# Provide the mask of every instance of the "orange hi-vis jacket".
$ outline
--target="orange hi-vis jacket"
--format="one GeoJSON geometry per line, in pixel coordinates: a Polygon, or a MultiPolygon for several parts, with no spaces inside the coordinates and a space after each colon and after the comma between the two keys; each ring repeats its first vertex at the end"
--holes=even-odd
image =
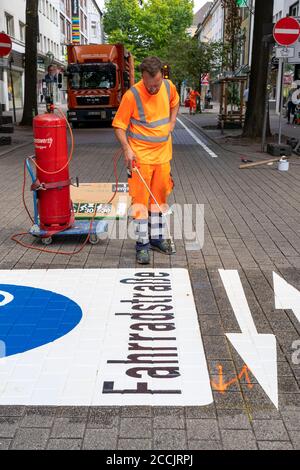
{"type": "Polygon", "coordinates": [[[127,132],[129,143],[137,159],[138,163],[145,164],[160,164],[169,162],[172,158],[172,138],[170,132],[170,110],[178,104],[179,98],[175,85],[170,80],[164,80],[160,89],[156,95],[149,94],[142,80],[125,93],[119,108],[113,121],[113,127],[120,128],[127,132]]]}
{"type": "Polygon", "coordinates": [[[198,97],[196,96],[201,96],[199,92],[192,90],[190,93],[189,97],[190,101],[190,108],[196,108],[197,104],[196,98],[198,97]]]}

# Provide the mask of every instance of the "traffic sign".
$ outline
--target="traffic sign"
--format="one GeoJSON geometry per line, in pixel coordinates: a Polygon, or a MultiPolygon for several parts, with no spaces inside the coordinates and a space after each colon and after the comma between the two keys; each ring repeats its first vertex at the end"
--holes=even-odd
{"type": "Polygon", "coordinates": [[[295,55],[295,48],[293,47],[276,47],[276,58],[293,58],[295,55]]]}
{"type": "Polygon", "coordinates": [[[300,25],[297,19],[293,17],[286,17],[281,19],[276,23],[274,27],[273,34],[275,40],[279,45],[284,46],[289,46],[295,43],[298,39],[300,35],[300,25]]]}
{"type": "Polygon", "coordinates": [[[12,47],[12,43],[11,39],[8,35],[4,33],[0,33],[0,57],[4,57],[8,55],[11,51],[12,47]]]}
{"type": "Polygon", "coordinates": [[[300,37],[297,42],[293,45],[293,47],[295,50],[295,54],[293,58],[289,58],[288,61],[288,63],[295,64],[299,64],[300,62],[300,37]]]}
{"type": "Polygon", "coordinates": [[[206,86],[210,85],[209,84],[209,80],[210,78],[209,74],[203,74],[201,77],[201,85],[206,86]]]}

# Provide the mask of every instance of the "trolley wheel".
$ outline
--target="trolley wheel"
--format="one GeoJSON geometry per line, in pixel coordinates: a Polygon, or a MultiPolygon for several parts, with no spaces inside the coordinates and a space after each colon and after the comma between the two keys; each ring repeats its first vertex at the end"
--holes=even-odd
{"type": "Polygon", "coordinates": [[[90,244],[94,245],[98,244],[100,240],[99,239],[97,235],[98,234],[91,234],[89,240],[90,244]]]}
{"type": "Polygon", "coordinates": [[[52,242],[52,237],[48,237],[46,238],[42,238],[41,241],[42,239],[42,244],[47,246],[51,244],[52,242]]]}

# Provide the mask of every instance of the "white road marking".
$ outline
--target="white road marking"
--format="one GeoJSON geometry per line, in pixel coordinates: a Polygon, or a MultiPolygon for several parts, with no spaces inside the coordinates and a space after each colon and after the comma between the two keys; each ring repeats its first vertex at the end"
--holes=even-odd
{"type": "Polygon", "coordinates": [[[273,271],[273,277],[275,300],[275,309],[289,309],[293,310],[294,314],[300,323],[300,292],[283,279],[277,274],[273,271]]]}
{"type": "Polygon", "coordinates": [[[4,298],[0,303],[0,307],[2,307],[8,304],[13,301],[14,297],[14,296],[7,292],[3,291],[0,290],[0,295],[4,297],[4,298]]]}
{"type": "Polygon", "coordinates": [[[218,154],[217,156],[206,144],[191,131],[178,117],[177,120],[185,129],[198,144],[203,147],[204,150],[213,158],[218,158],[218,154]]]}
{"type": "MultiPolygon", "coordinates": [[[[82,311],[82,320],[72,331],[52,342],[27,351],[0,359],[0,405],[99,406],[153,405],[158,406],[204,406],[212,403],[213,399],[205,354],[188,271],[184,269],[84,269],[50,270],[0,270],[0,284],[24,286],[48,290],[63,295],[79,305],[82,311]]],[[[39,305],[33,304],[32,311],[25,308],[23,322],[26,326],[26,315],[33,316],[39,314],[39,305]]],[[[61,322],[67,321],[68,314],[63,305],[57,305],[55,309],[62,309],[61,322]]],[[[54,324],[53,329],[62,326],[54,324]]],[[[4,340],[7,333],[3,330],[4,340]]]]}
{"type": "Polygon", "coordinates": [[[258,334],[248,304],[238,272],[235,270],[219,270],[220,275],[235,315],[240,327],[242,333],[225,334],[247,365],[275,406],[278,410],[278,388],[276,337],[272,334],[258,334]]]}

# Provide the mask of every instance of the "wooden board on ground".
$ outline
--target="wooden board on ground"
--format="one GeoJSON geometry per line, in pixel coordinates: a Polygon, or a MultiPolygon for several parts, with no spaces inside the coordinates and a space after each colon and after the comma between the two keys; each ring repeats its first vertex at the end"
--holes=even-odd
{"type": "Polygon", "coordinates": [[[259,166],[273,163],[278,162],[281,160],[285,160],[287,158],[286,157],[279,157],[266,160],[261,160],[254,162],[243,164],[242,164],[238,167],[241,169],[245,169],[259,166]]]}
{"type": "Polygon", "coordinates": [[[116,195],[112,202],[108,204],[108,202],[114,195],[116,188],[116,183],[81,183],[77,189],[77,187],[71,186],[71,197],[73,204],[76,219],[79,220],[92,218],[96,209],[97,213],[95,219],[123,219],[127,218],[127,213],[131,203],[131,199],[128,192],[128,183],[119,183],[118,186],[116,195]]]}

